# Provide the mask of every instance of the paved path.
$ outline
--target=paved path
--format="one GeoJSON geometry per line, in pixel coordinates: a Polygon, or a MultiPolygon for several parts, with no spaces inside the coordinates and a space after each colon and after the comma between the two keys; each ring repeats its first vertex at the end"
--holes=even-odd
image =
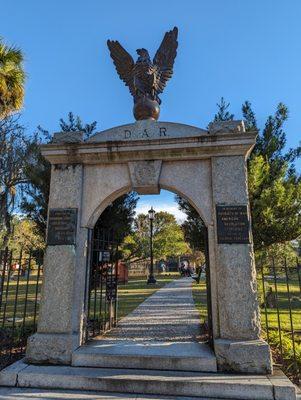
{"type": "MultiPolygon", "coordinates": [[[[88,357],[88,364],[90,361],[89,356],[95,357],[113,355],[118,357],[112,362],[122,362],[122,356],[139,355],[141,359],[145,356],[148,361],[152,355],[156,357],[156,363],[165,362],[176,356],[179,364],[181,358],[190,360],[195,365],[203,360],[206,365],[210,362],[215,363],[215,358],[211,350],[204,344],[197,343],[201,330],[199,313],[195,307],[192,295],[192,278],[184,278],[173,281],[160,289],[142,303],[131,313],[122,319],[117,327],[107,334],[92,341],[87,345],[78,349],[79,356],[88,357]]],[[[110,393],[100,393],[80,391],[10,388],[0,388],[0,400],[26,400],[33,399],[56,400],[63,399],[86,400],[167,400],[171,397],[110,393]]]]}
{"type": "Polygon", "coordinates": [[[131,313],[127,316],[121,319],[117,327],[105,335],[97,337],[78,349],[73,354],[73,366],[94,367],[105,366],[109,368],[159,369],[164,370],[198,371],[216,372],[217,368],[215,355],[206,343],[200,343],[201,328],[199,313],[195,306],[192,295],[192,278],[182,278],[171,282],[150,296],[131,313]]]}
{"type": "Polygon", "coordinates": [[[117,328],[102,337],[102,340],[110,340],[165,341],[171,341],[175,342],[184,341],[198,341],[201,330],[199,313],[195,306],[192,295],[192,284],[193,280],[190,278],[183,278],[173,281],[157,291],[149,297],[131,313],[120,321],[117,328]]]}

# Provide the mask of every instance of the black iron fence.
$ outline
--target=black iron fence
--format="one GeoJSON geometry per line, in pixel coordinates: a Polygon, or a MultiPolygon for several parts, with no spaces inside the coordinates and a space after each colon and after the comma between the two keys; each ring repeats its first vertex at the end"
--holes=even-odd
{"type": "Polygon", "coordinates": [[[41,251],[19,252],[6,249],[0,251],[0,366],[9,362],[9,359],[23,353],[25,349],[27,337],[36,331],[42,273],[42,265],[43,255],[41,251]]]}
{"type": "Polygon", "coordinates": [[[87,312],[86,336],[86,340],[92,337],[102,334],[116,326],[117,318],[117,304],[118,268],[118,245],[114,239],[114,233],[112,229],[103,230],[100,226],[96,225],[92,233],[91,248],[91,253],[89,269],[89,280],[87,312]]]}
{"type": "Polygon", "coordinates": [[[298,260],[290,261],[286,258],[277,257],[277,258],[272,257],[267,260],[262,259],[257,262],[257,273],[259,296],[261,311],[261,319],[263,334],[268,342],[271,346],[275,363],[280,365],[295,383],[300,383],[301,373],[301,265],[298,260]]]}
{"type": "MultiPolygon", "coordinates": [[[[301,368],[301,265],[298,261],[290,262],[285,258],[276,258],[257,261],[257,275],[263,335],[272,347],[274,361],[281,366],[294,382],[300,382],[301,368]]],[[[28,336],[36,331],[43,271],[43,255],[41,251],[19,252],[6,250],[0,251],[0,367],[8,363],[10,359],[24,352],[28,336]]],[[[115,325],[117,308],[116,289],[116,275],[117,249],[112,237],[102,237],[102,232],[94,232],[91,253],[90,282],[88,301],[88,337],[94,336],[105,331],[115,325]]]]}

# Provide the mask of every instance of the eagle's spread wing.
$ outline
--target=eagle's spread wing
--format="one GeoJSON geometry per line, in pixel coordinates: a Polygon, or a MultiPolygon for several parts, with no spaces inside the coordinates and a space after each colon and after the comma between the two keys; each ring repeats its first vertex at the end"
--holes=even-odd
{"type": "Polygon", "coordinates": [[[108,40],[107,43],[110,52],[111,58],[112,58],[118,74],[119,76],[125,83],[129,88],[132,95],[134,96],[135,92],[133,82],[133,75],[134,61],[132,57],[121,45],[118,41],[112,41],[108,40]]]}
{"type": "Polygon", "coordinates": [[[174,62],[177,52],[178,43],[177,39],[178,33],[178,28],[174,26],[174,29],[166,33],[158,50],[154,58],[153,63],[157,70],[157,78],[155,86],[157,93],[162,93],[167,82],[171,78],[173,71],[173,66],[174,62]]]}

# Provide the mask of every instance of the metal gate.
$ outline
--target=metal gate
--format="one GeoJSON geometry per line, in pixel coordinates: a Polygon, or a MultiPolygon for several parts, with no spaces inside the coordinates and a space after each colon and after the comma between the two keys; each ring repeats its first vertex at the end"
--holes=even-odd
{"type": "Polygon", "coordinates": [[[91,245],[89,276],[88,301],[87,307],[86,340],[92,337],[102,334],[115,326],[117,321],[117,297],[118,275],[118,245],[114,240],[114,233],[112,229],[105,229],[98,225],[96,225],[92,232],[91,245]]]}
{"type": "Polygon", "coordinates": [[[204,233],[205,241],[205,252],[206,274],[206,287],[207,301],[208,323],[208,340],[209,344],[213,347],[213,332],[212,311],[211,290],[210,269],[209,249],[208,238],[208,229],[206,228],[204,233]]]}

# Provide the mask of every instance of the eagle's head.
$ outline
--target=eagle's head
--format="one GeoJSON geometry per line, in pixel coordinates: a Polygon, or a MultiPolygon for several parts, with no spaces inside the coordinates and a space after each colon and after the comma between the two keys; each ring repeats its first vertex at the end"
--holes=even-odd
{"type": "Polygon", "coordinates": [[[141,49],[137,49],[136,51],[139,56],[138,61],[139,62],[141,62],[150,61],[150,57],[148,51],[146,49],[142,48],[141,49]]]}

